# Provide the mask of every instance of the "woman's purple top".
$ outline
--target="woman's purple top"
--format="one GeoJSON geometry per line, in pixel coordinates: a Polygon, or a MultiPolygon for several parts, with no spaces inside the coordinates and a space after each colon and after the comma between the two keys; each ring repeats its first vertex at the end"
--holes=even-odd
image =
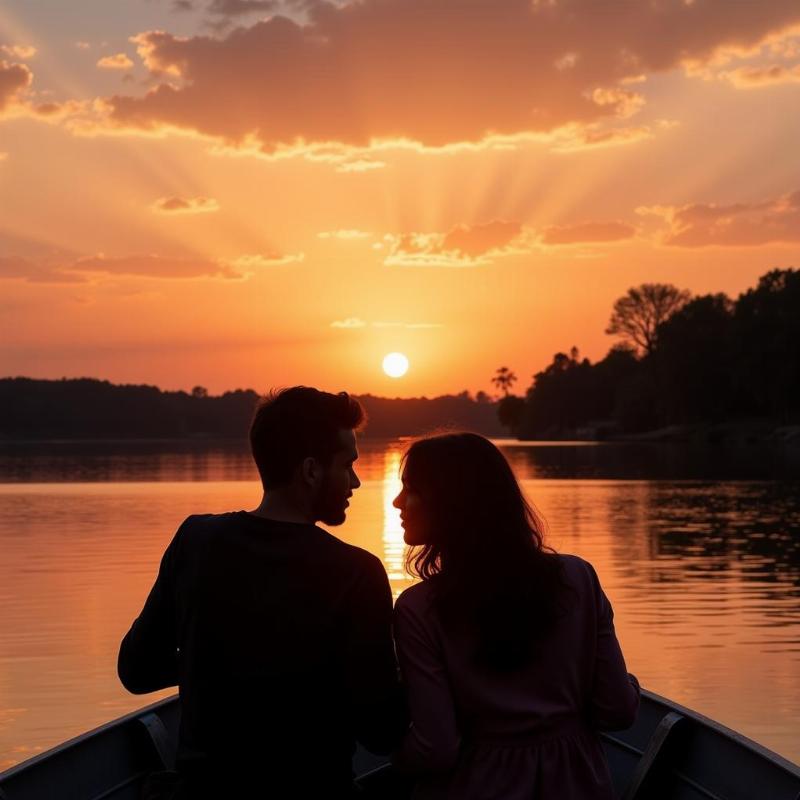
{"type": "Polygon", "coordinates": [[[393,760],[399,768],[419,776],[414,798],[457,798],[461,800],[550,800],[604,800],[616,797],[597,731],[628,728],[634,721],[639,703],[638,681],[628,673],[614,629],[612,608],[591,565],[577,556],[561,555],[566,581],[575,591],[568,612],[537,649],[537,656],[527,667],[511,673],[491,673],[473,664],[474,641],[468,634],[445,631],[431,599],[437,578],[417,584],[403,592],[395,606],[395,637],[401,669],[407,689],[412,723],[393,760]]]}

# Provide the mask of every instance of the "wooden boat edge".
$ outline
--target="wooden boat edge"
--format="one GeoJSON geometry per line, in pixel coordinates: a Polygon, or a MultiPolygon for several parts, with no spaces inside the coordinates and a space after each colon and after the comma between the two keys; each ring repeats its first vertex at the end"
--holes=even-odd
{"type": "MultiPolygon", "coordinates": [[[[643,707],[649,708],[651,715],[664,720],[670,714],[679,715],[708,731],[714,736],[719,736],[739,747],[744,748],[757,758],[778,769],[800,785],[800,767],[777,753],[716,721],[648,690],[642,690],[643,707]]],[[[137,722],[142,723],[143,728],[148,727],[146,717],[154,715],[158,718],[167,708],[174,712],[180,696],[175,694],[128,713],[68,740],[11,767],[0,774],[0,799],[4,796],[3,785],[14,780],[54,757],[61,756],[112,731],[118,731],[137,722]]],[[[632,743],[630,737],[625,735],[633,729],[626,731],[600,733],[603,739],[611,748],[623,748],[629,752],[636,752],[641,757],[646,756],[645,750],[650,748],[650,741],[644,751],[632,743]]],[[[362,778],[387,761],[379,757],[370,757],[369,763],[363,761],[358,776],[362,778]]],[[[648,739],[656,737],[649,731],[648,739]]]]}
{"type": "Polygon", "coordinates": [[[800,765],[795,764],[776,752],[715,720],[651,691],[642,689],[642,696],[647,700],[663,706],[669,712],[675,712],[724,737],[749,750],[759,757],[768,760],[774,765],[784,770],[794,777],[800,779],[800,765]]]}
{"type": "Polygon", "coordinates": [[[111,720],[97,727],[73,737],[0,772],[0,785],[7,779],[13,778],[22,772],[32,768],[56,755],[78,746],[105,733],[141,718],[150,713],[154,713],[179,701],[179,696],[177,693],[111,720]]]}

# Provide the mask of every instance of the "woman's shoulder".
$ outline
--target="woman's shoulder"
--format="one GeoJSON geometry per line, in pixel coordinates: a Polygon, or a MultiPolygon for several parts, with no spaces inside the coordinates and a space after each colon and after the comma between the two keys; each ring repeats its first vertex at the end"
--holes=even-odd
{"type": "Polygon", "coordinates": [[[582,573],[588,570],[593,571],[592,564],[581,557],[573,554],[563,553],[558,553],[556,556],[566,571],[571,572],[577,572],[582,573]]]}
{"type": "Polygon", "coordinates": [[[562,565],[567,582],[574,586],[591,586],[598,585],[599,581],[596,570],[590,562],[577,555],[569,554],[558,554],[557,557],[562,565]]]}
{"type": "Polygon", "coordinates": [[[416,615],[425,615],[430,612],[433,601],[433,597],[434,585],[437,579],[434,578],[418,582],[403,591],[398,597],[395,604],[395,608],[396,612],[405,613],[416,615]]]}

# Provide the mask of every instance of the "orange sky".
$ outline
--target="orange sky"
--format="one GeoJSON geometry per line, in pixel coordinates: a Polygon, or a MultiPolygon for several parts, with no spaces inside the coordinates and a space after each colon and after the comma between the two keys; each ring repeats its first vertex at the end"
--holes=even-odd
{"type": "Polygon", "coordinates": [[[78,5],[47,0],[7,0],[0,11],[0,375],[90,376],[183,389],[201,383],[211,390],[309,383],[329,388],[405,396],[491,388],[489,378],[501,364],[515,369],[523,389],[556,351],[576,345],[591,359],[601,358],[614,341],[604,334],[612,303],[630,286],[647,281],[670,282],[696,293],[724,291],[734,297],[770,268],[800,265],[800,6],[795,0],[660,0],[599,3],[593,0],[372,0],[331,3],[315,0],[82,0],[78,5]],[[394,349],[409,355],[411,371],[398,381],[381,375],[381,358],[394,349]]]}

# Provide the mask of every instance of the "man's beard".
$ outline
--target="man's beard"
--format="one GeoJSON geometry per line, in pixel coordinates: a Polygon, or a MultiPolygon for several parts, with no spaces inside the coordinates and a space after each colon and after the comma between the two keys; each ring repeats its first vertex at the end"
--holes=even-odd
{"type": "Polygon", "coordinates": [[[312,507],[314,518],[328,525],[341,525],[347,518],[345,504],[347,497],[340,492],[334,491],[326,474],[312,507]]]}

